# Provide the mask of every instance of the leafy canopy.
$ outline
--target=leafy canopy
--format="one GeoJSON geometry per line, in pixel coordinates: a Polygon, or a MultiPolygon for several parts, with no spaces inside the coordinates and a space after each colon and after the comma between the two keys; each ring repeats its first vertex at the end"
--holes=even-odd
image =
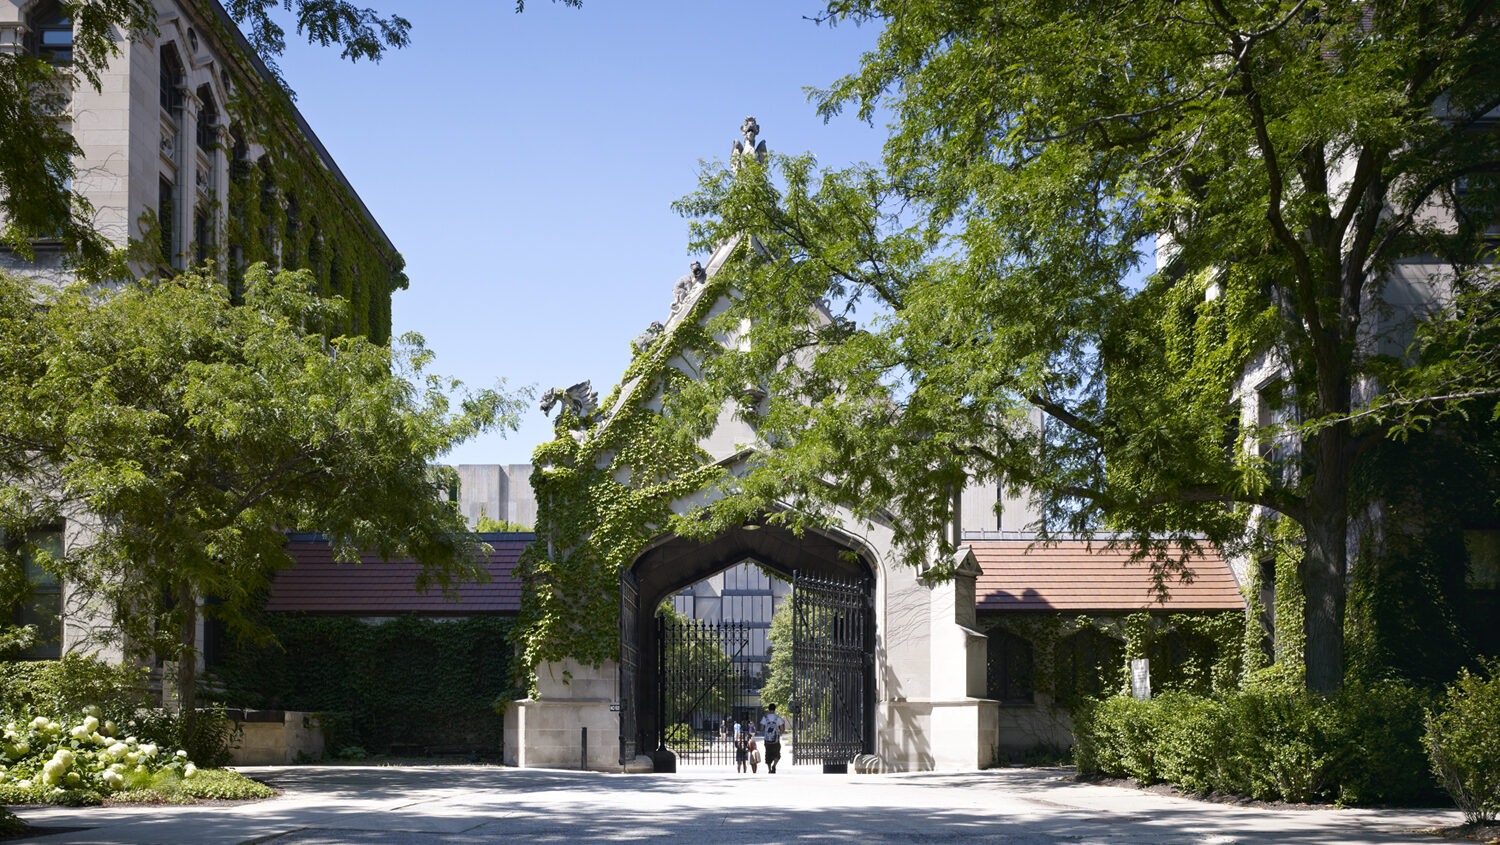
{"type": "MultiPolygon", "coordinates": [[[[307,272],[272,273],[256,264],[246,273],[245,303],[235,307],[223,286],[196,274],[102,290],[76,285],[60,291],[12,276],[0,276],[0,466],[0,525],[11,537],[24,537],[26,529],[69,521],[66,554],[47,563],[87,604],[69,610],[109,622],[133,645],[173,656],[194,648],[177,635],[200,601],[239,634],[258,634],[251,618],[275,571],[291,563],[283,550],[287,531],[322,531],[341,560],[354,560],[360,552],[415,559],[425,565],[416,587],[444,589],[484,577],[484,547],[441,494],[450,478],[430,465],[457,443],[489,428],[514,426],[522,398],[502,388],[462,392],[456,406],[448,399],[462,385],[426,372],[433,358],[418,335],[408,333],[393,350],[357,336],[327,337],[307,329],[336,319],[345,302],[309,294],[307,272]]],[[[13,568],[25,548],[6,550],[13,568]]]]}
{"type": "MultiPolygon", "coordinates": [[[[1202,0],[1121,4],[1056,0],[841,0],[828,4],[823,21],[882,25],[880,39],[855,72],[812,96],[827,118],[851,107],[864,119],[893,118],[882,165],[819,170],[811,156],[782,156],[711,171],[679,209],[695,220],[695,249],[750,233],[763,249],[743,251],[722,269],[737,297],[715,327],[727,336],[749,319],[745,341],[705,362],[705,379],[674,396],[676,416],[702,431],[729,398],[771,446],[722,508],[789,500],[808,513],[842,502],[869,516],[889,511],[908,559],[917,563],[944,534],[953,495],[969,478],[994,479],[1033,497],[1043,536],[1110,528],[1128,532],[1160,558],[1165,533],[1228,542],[1244,536],[1248,505],[1260,505],[1303,525],[1307,539],[1309,681],[1323,689],[1339,683],[1350,469],[1365,440],[1386,433],[1379,414],[1351,420],[1364,376],[1411,367],[1402,352],[1416,318],[1403,292],[1468,290],[1490,226],[1500,215],[1500,129],[1485,117],[1500,104],[1500,16],[1492,2],[1414,3],[1202,0]],[[1240,423],[1240,379],[1252,364],[1281,374],[1285,412],[1265,429],[1240,423]],[[1296,449],[1251,448],[1279,442],[1295,419],[1307,421],[1296,449]],[[1161,236],[1154,273],[1149,245],[1161,236]]],[[[1158,576],[1171,574],[1178,562],[1159,558],[1158,576]]]]}

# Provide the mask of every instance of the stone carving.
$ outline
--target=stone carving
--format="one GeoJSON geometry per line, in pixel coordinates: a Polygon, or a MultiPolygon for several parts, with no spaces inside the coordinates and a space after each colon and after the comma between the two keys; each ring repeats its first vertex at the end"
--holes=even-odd
{"type": "Polygon", "coordinates": [[[660,321],[653,321],[644,332],[636,336],[631,343],[636,354],[641,354],[651,347],[663,333],[665,328],[660,321]]]}
{"type": "Polygon", "coordinates": [[[760,131],[760,127],[753,116],[747,116],[741,126],[743,141],[737,139],[733,142],[730,160],[732,169],[738,170],[742,156],[754,156],[759,163],[764,164],[767,158],[767,147],[765,141],[760,141],[757,145],[756,138],[760,131]]]}
{"type": "Polygon", "coordinates": [[[555,388],[546,391],[540,403],[540,410],[546,415],[550,415],[552,408],[561,403],[567,410],[571,410],[580,420],[586,422],[591,420],[598,407],[598,395],[591,385],[591,381],[587,380],[567,388],[566,390],[555,388]]]}
{"type": "Polygon", "coordinates": [[[160,141],[160,151],[162,155],[169,159],[175,160],[176,145],[175,136],[163,129],[160,141]]]}
{"type": "Polygon", "coordinates": [[[694,291],[706,281],[706,272],[699,262],[695,261],[690,264],[690,272],[678,279],[674,286],[674,298],[670,309],[673,314],[677,313],[694,291]]]}

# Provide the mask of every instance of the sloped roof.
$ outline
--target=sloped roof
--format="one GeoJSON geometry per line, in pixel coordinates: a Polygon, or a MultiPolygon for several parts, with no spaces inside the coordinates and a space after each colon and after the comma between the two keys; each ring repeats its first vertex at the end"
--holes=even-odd
{"type": "Polygon", "coordinates": [[[1166,601],[1154,593],[1149,561],[1130,563],[1131,547],[1107,548],[1107,542],[1061,541],[1052,546],[1032,546],[1029,540],[969,540],[982,571],[976,581],[976,604],[979,611],[1103,612],[1110,611],[1159,611],[1164,612],[1238,610],[1246,607],[1232,572],[1219,552],[1205,544],[1202,554],[1187,560],[1191,581],[1168,577],[1166,601]]]}
{"type": "Polygon", "coordinates": [[[319,537],[295,536],[285,549],[296,563],[275,575],[266,607],[267,611],[368,616],[387,616],[413,613],[426,615],[517,614],[520,603],[520,584],[512,575],[519,555],[534,538],[532,533],[498,533],[481,535],[493,550],[486,565],[492,579],[488,584],[465,584],[457,586],[458,601],[449,601],[438,588],[422,594],[415,589],[415,578],[421,567],[413,560],[383,561],[373,556],[362,556],[360,565],[335,563],[328,543],[319,537]]]}

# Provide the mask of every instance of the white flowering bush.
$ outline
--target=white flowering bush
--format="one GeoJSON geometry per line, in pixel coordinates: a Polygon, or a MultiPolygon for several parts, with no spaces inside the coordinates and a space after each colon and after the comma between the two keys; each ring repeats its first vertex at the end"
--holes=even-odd
{"type": "Polygon", "coordinates": [[[173,750],[123,733],[113,721],[103,720],[97,707],[88,707],[79,718],[62,720],[42,716],[6,722],[0,735],[0,804],[38,803],[73,804],[98,804],[105,796],[126,800],[171,800],[175,798],[243,798],[270,797],[272,790],[235,773],[221,770],[200,771],[184,750],[173,750]]]}

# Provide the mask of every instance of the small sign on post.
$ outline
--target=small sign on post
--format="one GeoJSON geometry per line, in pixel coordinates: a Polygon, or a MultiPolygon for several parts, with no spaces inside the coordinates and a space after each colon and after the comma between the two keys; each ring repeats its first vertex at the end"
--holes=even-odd
{"type": "Polygon", "coordinates": [[[1131,659],[1130,664],[1132,697],[1141,700],[1149,700],[1151,696],[1149,669],[1149,659],[1131,659]]]}

